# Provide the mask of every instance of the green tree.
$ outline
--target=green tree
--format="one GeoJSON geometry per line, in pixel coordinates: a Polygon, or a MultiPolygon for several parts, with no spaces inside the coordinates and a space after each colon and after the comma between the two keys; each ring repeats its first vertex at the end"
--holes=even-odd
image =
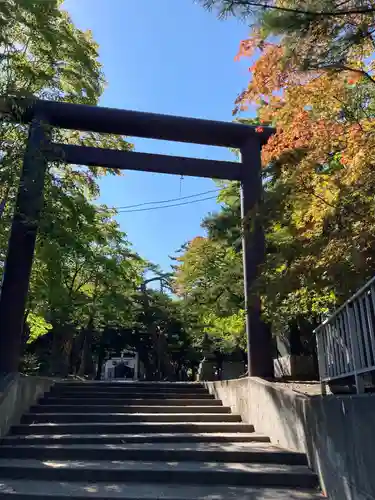
{"type": "MultiPolygon", "coordinates": [[[[41,216],[24,329],[25,342],[32,342],[45,333],[53,338],[57,360],[62,345],[71,346],[73,340],[88,324],[91,317],[94,324],[103,322],[103,318],[114,314],[113,308],[108,306],[110,292],[115,302],[121,294],[123,310],[131,317],[129,306],[131,291],[136,287],[141,260],[132,254],[125,236],[114,220],[115,212],[94,204],[99,193],[98,180],[101,175],[120,173],[99,168],[85,168],[55,163],[49,166],[45,182],[45,203],[41,216]],[[102,319],[97,318],[97,311],[102,311],[102,319]],[[109,275],[115,285],[109,285],[109,275]]],[[[23,0],[2,2],[0,6],[0,40],[1,48],[0,71],[0,95],[8,99],[23,97],[55,100],[96,105],[100,96],[105,82],[98,56],[98,46],[93,40],[90,32],[83,32],[74,26],[59,0],[47,0],[40,2],[23,0]]],[[[0,258],[3,266],[27,135],[27,127],[9,122],[2,106],[3,114],[0,129],[1,154],[0,177],[1,218],[0,223],[0,258]]],[[[133,146],[121,137],[60,130],[53,132],[53,141],[129,150],[133,146]]],[[[61,359],[65,364],[70,352],[68,348],[61,359]]]]}
{"type": "MultiPolygon", "coordinates": [[[[195,329],[197,337],[202,337],[198,344],[202,342],[205,335],[209,336],[213,349],[229,353],[239,348],[244,350],[246,346],[244,314],[244,304],[242,266],[242,257],[238,244],[238,237],[240,233],[240,217],[234,223],[235,206],[226,204],[219,213],[211,215],[204,220],[202,225],[208,229],[208,237],[198,237],[191,241],[184,249],[182,255],[176,258],[177,264],[175,268],[175,290],[184,300],[187,308],[197,316],[198,325],[195,329]]],[[[228,188],[227,196],[229,200],[237,202],[239,197],[232,191],[239,187],[234,184],[228,188]]],[[[220,201],[224,203],[225,197],[223,191],[220,195],[220,201]]]]}

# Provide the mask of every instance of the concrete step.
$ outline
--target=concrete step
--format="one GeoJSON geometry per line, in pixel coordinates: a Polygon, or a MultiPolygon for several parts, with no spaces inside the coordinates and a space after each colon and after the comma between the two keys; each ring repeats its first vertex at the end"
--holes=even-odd
{"type": "Polygon", "coordinates": [[[229,433],[243,432],[248,433],[255,431],[253,425],[242,423],[232,423],[220,422],[216,423],[194,422],[169,423],[163,422],[151,423],[147,422],[137,423],[86,423],[83,417],[83,423],[66,423],[62,424],[52,423],[24,424],[13,426],[11,430],[12,434],[26,435],[31,434],[35,435],[68,434],[94,434],[98,433],[105,434],[124,434],[167,433],[229,433]]]}
{"type": "Polygon", "coordinates": [[[142,414],[138,413],[128,413],[124,412],[122,413],[33,413],[29,413],[23,416],[21,420],[21,424],[44,423],[74,423],[85,422],[104,423],[115,422],[119,423],[124,422],[134,423],[141,422],[180,422],[184,423],[195,422],[241,422],[241,416],[236,414],[206,413],[185,413],[181,414],[175,413],[146,413],[142,414]]]}
{"type": "Polygon", "coordinates": [[[286,451],[266,443],[154,443],[111,445],[100,444],[92,445],[65,445],[61,444],[47,445],[31,445],[27,444],[21,445],[7,445],[0,446],[0,458],[14,458],[46,460],[85,460],[89,457],[93,460],[155,461],[182,462],[186,461],[240,463],[266,463],[296,465],[307,465],[306,454],[286,451]]]}
{"type": "Polygon", "coordinates": [[[49,413],[53,414],[58,413],[97,413],[119,413],[124,412],[130,414],[145,414],[143,413],[156,414],[161,413],[165,414],[169,413],[174,414],[194,413],[205,414],[230,414],[231,410],[230,407],[218,406],[176,406],[168,406],[164,405],[160,406],[155,405],[151,406],[147,405],[67,405],[49,405],[45,404],[33,406],[30,410],[30,413],[49,413]]]}
{"type": "Polygon", "coordinates": [[[204,392],[200,393],[170,392],[163,392],[158,393],[154,392],[136,392],[127,390],[109,391],[106,392],[102,391],[74,391],[70,390],[64,391],[58,391],[55,389],[48,394],[52,397],[65,398],[70,398],[113,399],[141,399],[146,400],[151,399],[155,400],[176,399],[188,400],[193,399],[207,400],[214,399],[213,395],[204,392]]]}
{"type": "Polygon", "coordinates": [[[209,485],[245,486],[314,488],[318,487],[317,476],[304,466],[292,466],[283,464],[247,463],[183,462],[177,462],[105,461],[46,461],[27,459],[0,459],[0,479],[29,479],[49,481],[83,481],[131,483],[142,483],[147,477],[147,482],[154,483],[209,485]]]}
{"type": "Polygon", "coordinates": [[[46,395],[38,401],[38,405],[76,405],[81,406],[90,405],[94,406],[103,405],[136,405],[159,406],[165,405],[168,406],[197,406],[201,405],[208,406],[222,406],[222,401],[209,398],[187,399],[183,398],[171,399],[168,398],[164,399],[142,398],[109,398],[105,397],[101,398],[95,397],[88,397],[82,398],[77,396],[71,397],[54,397],[50,395],[46,395]]]}
{"type": "Polygon", "coordinates": [[[135,393],[158,394],[160,393],[165,394],[173,393],[186,394],[208,394],[208,390],[203,387],[178,387],[174,386],[168,387],[160,386],[162,387],[143,386],[145,387],[127,384],[123,384],[111,386],[95,386],[88,384],[83,385],[70,385],[66,386],[62,385],[55,385],[51,387],[51,392],[56,392],[61,393],[65,392],[94,393],[99,392],[122,393],[122,392],[135,393]]]}
{"type": "Polygon", "coordinates": [[[102,388],[120,388],[129,387],[156,390],[164,388],[168,389],[187,390],[193,390],[197,389],[206,390],[203,384],[198,382],[137,382],[124,380],[115,382],[103,381],[94,381],[80,382],[76,381],[62,382],[57,382],[54,386],[58,388],[65,387],[93,388],[96,390],[102,388]]]}
{"type": "Polygon", "coordinates": [[[239,433],[182,433],[158,433],[136,434],[81,434],[17,435],[12,435],[4,437],[0,442],[5,445],[23,445],[27,444],[34,445],[63,445],[67,444],[84,445],[112,445],[128,443],[171,443],[175,444],[180,443],[245,443],[250,442],[269,443],[271,439],[267,436],[253,432],[247,433],[243,432],[239,433]]]}
{"type": "Polygon", "coordinates": [[[120,483],[115,485],[108,483],[57,482],[18,480],[7,479],[0,481],[0,500],[39,500],[46,497],[50,500],[79,500],[83,498],[90,498],[98,500],[120,499],[127,500],[250,500],[321,500],[321,496],[314,491],[273,488],[252,487],[200,486],[155,484],[128,484],[120,483]]]}

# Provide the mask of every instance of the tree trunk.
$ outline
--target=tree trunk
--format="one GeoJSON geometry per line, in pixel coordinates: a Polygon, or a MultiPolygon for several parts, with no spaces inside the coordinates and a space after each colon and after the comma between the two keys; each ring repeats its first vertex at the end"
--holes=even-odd
{"type": "Polygon", "coordinates": [[[72,347],[72,343],[73,329],[69,327],[69,332],[65,326],[65,328],[55,327],[53,331],[51,360],[50,371],[52,375],[58,375],[62,377],[66,377],[69,373],[70,363],[70,356],[72,347]]]}
{"type": "Polygon", "coordinates": [[[161,332],[159,332],[158,353],[159,358],[160,362],[161,370],[163,377],[169,380],[169,381],[173,381],[175,377],[175,372],[171,358],[168,351],[168,344],[166,336],[161,332]]]}
{"type": "Polygon", "coordinates": [[[94,370],[93,369],[92,349],[93,331],[93,320],[91,317],[85,330],[85,334],[83,344],[81,359],[80,367],[78,371],[78,376],[82,377],[85,375],[92,375],[94,370]]]}
{"type": "Polygon", "coordinates": [[[105,351],[104,347],[100,346],[99,348],[98,359],[97,371],[96,372],[95,380],[101,380],[101,377],[102,369],[105,357],[105,351]]]}
{"type": "Polygon", "coordinates": [[[71,358],[71,373],[73,374],[77,374],[80,368],[81,362],[82,352],[85,336],[85,329],[81,329],[74,339],[73,344],[71,358]]]}
{"type": "Polygon", "coordinates": [[[30,335],[30,329],[27,323],[27,320],[29,312],[30,311],[26,311],[24,317],[23,328],[22,332],[22,336],[21,355],[25,347],[30,335]]]}

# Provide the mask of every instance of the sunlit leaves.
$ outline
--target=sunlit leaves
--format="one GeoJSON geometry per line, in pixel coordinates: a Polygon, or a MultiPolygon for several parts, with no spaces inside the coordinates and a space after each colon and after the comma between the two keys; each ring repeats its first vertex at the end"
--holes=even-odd
{"type": "Polygon", "coordinates": [[[46,321],[44,317],[37,315],[33,313],[29,313],[27,318],[27,322],[29,329],[29,335],[27,343],[31,344],[40,337],[44,335],[52,329],[52,325],[46,321]]]}
{"type": "MultiPolygon", "coordinates": [[[[182,256],[178,258],[175,277],[176,291],[183,298],[187,308],[195,314],[199,325],[196,332],[198,339],[202,340],[202,335],[207,333],[214,349],[230,352],[239,347],[244,348],[245,342],[244,312],[240,310],[243,306],[242,257],[238,250],[238,239],[239,231],[236,227],[239,218],[234,215],[236,210],[233,212],[235,223],[230,215],[231,209],[227,203],[228,213],[222,218],[222,212],[212,214],[204,223],[209,230],[209,238],[198,237],[191,241],[182,256]],[[226,216],[230,217],[225,221],[226,216]]],[[[238,203],[238,186],[232,184],[219,195],[223,203],[226,198],[228,203],[238,203]]]]}

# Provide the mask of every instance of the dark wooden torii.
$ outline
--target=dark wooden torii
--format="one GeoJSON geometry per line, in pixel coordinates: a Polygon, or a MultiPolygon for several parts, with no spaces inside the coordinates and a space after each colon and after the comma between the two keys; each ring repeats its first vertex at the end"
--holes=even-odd
{"type": "Polygon", "coordinates": [[[260,130],[248,125],[172,116],[43,100],[3,100],[0,104],[1,115],[18,123],[30,123],[29,134],[9,241],[0,299],[0,373],[18,372],[24,316],[40,214],[43,204],[43,188],[46,169],[49,161],[60,161],[73,164],[213,178],[241,181],[241,210],[243,225],[243,262],[249,375],[254,376],[269,376],[272,363],[269,338],[260,319],[260,300],[251,298],[250,290],[265,252],[264,232],[259,217],[253,218],[251,226],[247,222],[252,214],[256,213],[262,198],[261,159],[261,148],[273,133],[273,129],[265,127],[260,130]],[[237,148],[241,151],[241,163],[121,151],[91,147],[51,143],[50,130],[54,127],[191,143],[237,148]]]}

